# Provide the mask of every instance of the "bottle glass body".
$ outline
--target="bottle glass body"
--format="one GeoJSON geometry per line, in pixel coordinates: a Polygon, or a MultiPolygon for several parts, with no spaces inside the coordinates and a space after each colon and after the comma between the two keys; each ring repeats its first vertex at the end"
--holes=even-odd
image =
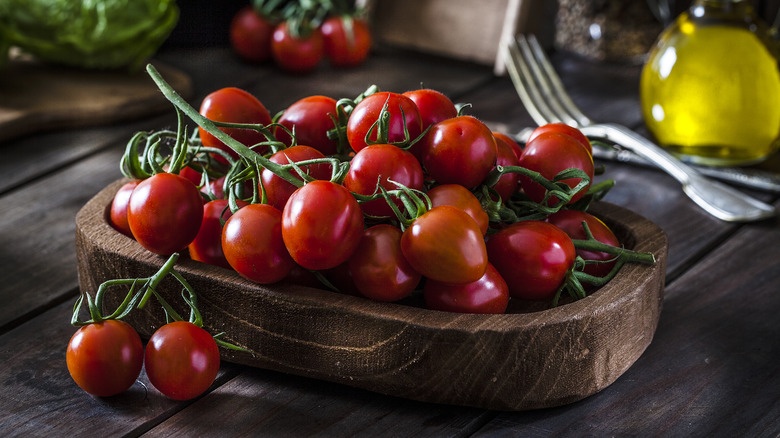
{"type": "Polygon", "coordinates": [[[648,128],[660,144],[687,161],[707,165],[743,165],[759,162],[775,151],[780,143],[780,77],[776,44],[770,37],[768,26],[756,17],[748,1],[696,0],[690,10],[681,14],[675,22],[661,34],[642,71],[640,93],[643,114],[648,128]]]}

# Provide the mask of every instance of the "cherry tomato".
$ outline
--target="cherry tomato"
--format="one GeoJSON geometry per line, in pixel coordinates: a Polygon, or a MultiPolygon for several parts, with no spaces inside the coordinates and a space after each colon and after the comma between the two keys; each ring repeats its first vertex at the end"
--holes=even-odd
{"type": "MultiPolygon", "coordinates": [[[[282,211],[289,198],[297,187],[266,169],[263,169],[261,176],[262,182],[265,189],[269,204],[282,211]]],[[[321,151],[308,146],[298,145],[285,149],[281,150],[270,157],[269,160],[278,164],[289,164],[290,161],[294,162],[298,162],[315,159],[326,158],[321,151]]],[[[300,168],[314,178],[320,180],[327,180],[331,178],[332,174],[332,167],[330,164],[323,163],[304,166],[300,168]]],[[[301,179],[297,172],[293,170],[293,174],[296,178],[301,179]]]]}
{"type": "Polygon", "coordinates": [[[487,251],[490,261],[508,284],[510,296],[528,300],[551,300],[563,283],[568,273],[572,269],[576,253],[573,243],[563,230],[551,224],[540,221],[520,221],[512,224],[491,236],[487,242],[487,251]]]}
{"type": "Polygon", "coordinates": [[[184,249],[194,240],[198,233],[203,219],[203,201],[198,188],[185,178],[172,173],[158,173],[140,182],[130,196],[127,215],[129,226],[135,239],[147,250],[160,255],[169,255],[184,249]]]}
{"type": "Polygon", "coordinates": [[[283,211],[282,222],[282,234],[284,242],[291,256],[298,264],[307,269],[319,270],[332,268],[346,261],[358,246],[363,232],[364,222],[361,209],[355,198],[344,186],[328,181],[312,181],[295,191],[289,199],[283,211]]]}
{"type": "MultiPolygon", "coordinates": [[[[297,144],[309,146],[318,150],[325,155],[332,155],[337,153],[338,141],[334,139],[328,139],[327,133],[336,126],[332,118],[336,113],[336,100],[325,96],[316,95],[303,98],[289,106],[278,120],[279,124],[294,132],[297,144]]],[[[292,144],[292,139],[285,129],[276,127],[274,132],[276,139],[289,146],[292,144]]]]}
{"type": "Polygon", "coordinates": [[[446,205],[450,205],[465,211],[470,216],[474,219],[483,235],[487,232],[489,225],[489,218],[487,214],[484,210],[479,200],[471,191],[460,185],[456,184],[444,184],[432,188],[426,193],[430,199],[433,206],[446,205]]]}
{"type": "Polygon", "coordinates": [[[194,185],[199,186],[201,183],[202,173],[188,166],[184,166],[179,172],[179,175],[191,181],[194,185]]]}
{"type": "MultiPolygon", "coordinates": [[[[422,132],[422,123],[419,111],[412,100],[401,94],[389,92],[379,92],[368,96],[355,106],[347,123],[347,138],[350,145],[355,152],[367,146],[367,135],[377,121],[383,108],[387,104],[387,110],[390,114],[387,135],[387,143],[397,143],[407,140],[415,140],[422,132]],[[408,132],[408,139],[405,135],[405,128],[408,132]]],[[[373,127],[373,131],[368,138],[369,142],[377,143],[377,128],[373,127]]]]}
{"type": "MultiPolygon", "coordinates": [[[[528,169],[538,172],[544,177],[551,180],[560,172],[569,168],[575,168],[583,170],[589,177],[592,183],[594,172],[593,159],[577,140],[568,135],[554,132],[541,134],[532,141],[527,143],[519,160],[519,165],[528,169]]],[[[538,203],[542,202],[546,190],[538,183],[531,181],[528,177],[521,175],[520,179],[521,187],[531,200],[538,203]]],[[[582,198],[587,191],[590,184],[573,196],[569,203],[573,203],[582,198]]],[[[562,181],[570,187],[576,186],[581,180],[576,178],[570,178],[562,181]]],[[[547,200],[548,206],[558,202],[558,198],[554,196],[547,200]]]]}
{"type": "Polygon", "coordinates": [[[496,163],[496,141],[490,129],[477,119],[471,116],[460,116],[442,121],[432,126],[425,138],[425,142],[422,146],[422,162],[423,166],[430,176],[438,182],[444,184],[456,183],[469,188],[476,187],[485,179],[496,163]]]}
{"type": "Polygon", "coordinates": [[[522,147],[511,137],[503,133],[499,132],[493,132],[495,138],[500,139],[510,145],[515,154],[518,159],[522,153],[522,147]]]}
{"type": "Polygon", "coordinates": [[[571,136],[577,140],[588,152],[592,157],[592,145],[586,136],[578,129],[563,123],[552,123],[543,125],[536,128],[527,139],[526,144],[543,133],[552,132],[556,132],[571,136]]]}
{"type": "MultiPolygon", "coordinates": [[[[559,227],[569,236],[573,239],[580,240],[584,240],[588,238],[582,225],[583,220],[586,223],[594,238],[600,242],[616,247],[620,247],[620,242],[609,227],[596,217],[588,213],[575,210],[561,210],[547,217],[548,222],[559,227]]],[[[608,253],[578,249],[577,248],[576,253],[585,260],[602,261],[606,263],[595,263],[586,265],[583,271],[588,274],[598,277],[604,277],[611,271],[615,264],[614,260],[615,256],[608,253]]]]}
{"type": "MultiPolygon", "coordinates": [[[[226,259],[222,247],[222,221],[226,221],[231,217],[232,213],[228,206],[228,201],[224,199],[220,199],[207,202],[204,206],[203,220],[199,231],[196,237],[188,246],[190,257],[194,260],[230,269],[230,265],[226,259]]],[[[246,205],[245,202],[238,200],[239,205],[246,205]]]]}
{"type": "Polygon", "coordinates": [[[116,230],[127,236],[133,238],[132,233],[129,227],[127,216],[127,209],[131,193],[140,182],[139,180],[134,180],[126,183],[118,190],[113,199],[112,202],[109,215],[110,223],[116,230]]]}
{"type": "Polygon", "coordinates": [[[221,199],[225,199],[224,185],[225,181],[225,175],[216,179],[210,180],[208,184],[203,185],[200,190],[200,192],[216,200],[221,199]]]}
{"type": "Polygon", "coordinates": [[[203,394],[213,383],[220,368],[220,355],[215,339],[203,329],[187,321],[175,321],[160,327],[151,337],[146,345],[144,364],[147,376],[151,384],[167,397],[177,400],[188,400],[203,394]]]}
{"type": "Polygon", "coordinates": [[[241,276],[256,283],[268,284],[283,280],[293,268],[294,263],[287,250],[282,239],[281,218],[281,211],[274,207],[266,204],[251,204],[241,208],[232,215],[225,224],[222,234],[222,247],[226,259],[230,266],[241,276]]]}
{"type": "MultiPolygon", "coordinates": [[[[510,172],[502,175],[499,180],[492,188],[501,196],[502,200],[508,200],[518,188],[519,174],[510,172]]],[[[511,145],[505,142],[502,138],[495,136],[497,153],[496,164],[504,167],[511,166],[517,166],[519,161],[511,145]]]]}
{"type": "MultiPolygon", "coordinates": [[[[266,125],[270,124],[272,120],[270,114],[263,104],[249,92],[233,87],[228,87],[214,91],[205,97],[199,110],[200,114],[214,121],[232,123],[240,123],[266,125]]],[[[219,128],[231,137],[248,147],[266,141],[265,136],[257,131],[250,129],[226,128],[219,128]]],[[[199,135],[204,146],[218,148],[223,150],[236,159],[239,155],[222,142],[202,128],[199,128],[199,135]]],[[[227,162],[221,157],[217,156],[217,160],[223,163],[227,162]]],[[[258,153],[264,153],[264,148],[257,150],[258,153]]]]}
{"type": "MultiPolygon", "coordinates": [[[[388,190],[398,189],[397,185],[388,181],[389,180],[415,190],[422,190],[424,181],[422,169],[417,159],[409,152],[388,144],[375,144],[363,148],[352,158],[349,170],[343,182],[346,188],[355,193],[369,196],[375,192],[378,184],[388,190]]],[[[393,216],[393,211],[385,199],[377,199],[360,204],[362,209],[367,214],[374,216],[393,216]]],[[[402,202],[396,198],[395,203],[400,207],[402,202]]]]}
{"type": "Polygon", "coordinates": [[[274,24],[266,17],[257,13],[255,9],[251,6],[245,6],[236,13],[231,22],[230,27],[229,39],[232,47],[237,54],[242,58],[251,62],[262,62],[271,58],[271,41],[274,28],[274,24]]]}
{"type": "Polygon", "coordinates": [[[323,22],[320,29],[324,39],[324,52],[330,63],[337,67],[354,67],[364,62],[368,55],[371,48],[372,40],[371,34],[365,21],[349,16],[330,17],[323,22]]]}
{"type": "Polygon", "coordinates": [[[496,269],[489,262],[485,274],[478,280],[470,283],[460,284],[454,284],[428,279],[424,285],[423,294],[426,305],[429,309],[463,313],[500,314],[506,311],[509,300],[508,286],[496,269]]]}
{"type": "Polygon", "coordinates": [[[70,340],[66,354],[67,367],[74,381],[85,391],[96,396],[106,397],[118,394],[127,390],[139,376],[143,363],[143,346],[139,335],[129,324],[118,320],[106,320],[101,322],[89,324],[79,328],[70,340]]]}
{"type": "Polygon", "coordinates": [[[400,229],[388,224],[379,224],[364,230],[359,246],[348,260],[348,268],[355,285],[362,295],[375,300],[388,302],[397,301],[410,295],[421,279],[421,275],[411,267],[402,254],[400,244],[402,233],[400,229]]]}
{"type": "Polygon", "coordinates": [[[294,73],[306,73],[315,69],[323,57],[324,43],[322,35],[319,29],[311,29],[308,33],[299,35],[292,35],[288,22],[283,22],[276,27],[273,33],[271,46],[272,52],[272,56],[277,65],[287,72],[294,73]]]}
{"type": "Polygon", "coordinates": [[[449,98],[441,92],[431,89],[420,89],[405,92],[402,94],[408,97],[416,104],[421,116],[423,129],[442,121],[457,116],[457,108],[449,98]]]}
{"type": "Polygon", "coordinates": [[[448,205],[442,205],[433,208],[419,217],[404,231],[401,241],[402,253],[412,267],[426,277],[439,281],[453,283],[468,283],[478,280],[484,275],[488,262],[484,239],[478,225],[464,210],[448,205]]]}

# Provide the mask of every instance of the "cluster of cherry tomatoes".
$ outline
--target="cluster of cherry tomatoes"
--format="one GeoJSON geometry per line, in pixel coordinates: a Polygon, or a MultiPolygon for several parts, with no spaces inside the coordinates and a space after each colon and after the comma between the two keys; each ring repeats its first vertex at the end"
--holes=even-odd
{"type": "MultiPolygon", "coordinates": [[[[492,131],[476,117],[462,114],[446,95],[428,88],[401,93],[370,91],[353,100],[308,95],[283,111],[275,120],[256,97],[235,87],[213,91],[190,116],[200,125],[188,154],[170,156],[171,173],[158,172],[141,180],[131,181],[117,193],[111,208],[111,225],[154,253],[165,255],[188,248],[192,259],[232,269],[250,281],[267,284],[285,280],[328,287],[385,302],[396,302],[420,290],[429,309],[474,313],[505,313],[510,299],[554,300],[572,284],[572,277],[598,282],[615,271],[616,251],[601,251],[621,245],[607,225],[585,211],[595,170],[590,143],[578,130],[558,123],[539,127],[523,147],[506,135],[492,131]]],[[[573,287],[576,293],[585,296],[582,287],[573,287]]]]}
{"type": "Polygon", "coordinates": [[[265,14],[252,6],[246,6],[237,12],[231,23],[229,36],[232,48],[242,59],[257,63],[272,59],[278,66],[286,71],[296,73],[304,73],[314,70],[324,58],[335,67],[354,67],[363,63],[369,53],[372,43],[371,33],[365,20],[349,14],[332,15],[320,23],[307,20],[277,19],[269,14],[265,14]]]}

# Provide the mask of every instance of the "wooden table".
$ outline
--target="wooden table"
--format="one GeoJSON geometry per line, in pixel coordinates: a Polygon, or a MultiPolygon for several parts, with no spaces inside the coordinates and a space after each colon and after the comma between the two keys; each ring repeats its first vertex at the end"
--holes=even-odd
{"type": "MultiPolygon", "coordinates": [[[[212,390],[196,400],[181,403],[166,398],[150,386],[145,375],[127,393],[108,399],[93,398],[80,390],[68,375],[64,359],[66,344],[75,330],[68,322],[78,292],[74,230],[74,214],[99,190],[120,177],[118,162],[127,141],[136,130],[175,126],[173,110],[156,116],[101,127],[43,132],[0,143],[0,206],[0,299],[0,436],[134,436],[143,434],[185,436],[585,436],[775,436],[780,434],[780,323],[780,223],[776,220],[744,225],[721,222],[705,213],[686,198],[674,180],[656,170],[609,162],[605,177],[618,181],[607,200],[635,211],[662,226],[670,240],[664,307],[654,341],[633,367],[608,388],[580,402],[556,408],[524,412],[498,412],[409,401],[330,383],[224,363],[212,390]]],[[[324,65],[311,76],[287,76],[270,66],[260,67],[239,63],[227,48],[168,51],[157,58],[190,74],[195,87],[194,104],[218,87],[237,86],[256,94],[273,113],[310,93],[351,98],[374,82],[384,90],[403,91],[423,85],[443,91],[459,102],[471,102],[473,114],[513,133],[533,124],[507,78],[494,77],[488,67],[390,50],[379,51],[360,69],[337,71],[324,65]]],[[[559,53],[552,58],[576,101],[595,119],[617,121],[641,129],[637,92],[639,66],[601,66],[559,53]]],[[[777,195],[752,191],[757,198],[779,205],[777,195]]]]}

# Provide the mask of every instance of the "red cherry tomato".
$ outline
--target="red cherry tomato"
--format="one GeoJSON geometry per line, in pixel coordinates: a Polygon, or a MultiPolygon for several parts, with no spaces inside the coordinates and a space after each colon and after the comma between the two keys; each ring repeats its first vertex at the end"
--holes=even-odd
{"type": "Polygon", "coordinates": [[[510,145],[515,154],[518,159],[522,153],[522,147],[511,137],[505,134],[498,132],[493,132],[495,138],[500,139],[510,145]]]}
{"type": "MultiPolygon", "coordinates": [[[[566,134],[551,132],[542,134],[526,144],[519,161],[519,165],[528,169],[538,172],[544,177],[551,180],[560,172],[569,168],[575,168],[583,170],[589,177],[592,183],[594,172],[593,159],[577,140],[566,134]]],[[[546,190],[538,183],[531,181],[528,177],[521,175],[520,179],[521,187],[531,200],[538,203],[542,201],[546,190]]],[[[590,184],[573,196],[569,203],[573,203],[582,198],[587,191],[590,184]]],[[[581,180],[577,178],[571,178],[562,181],[570,187],[576,186],[581,180]]],[[[558,202],[557,198],[553,196],[548,201],[548,206],[558,202]]]]}
{"type": "MultiPolygon", "coordinates": [[[[355,152],[367,146],[366,137],[369,132],[377,121],[384,106],[387,105],[387,110],[390,114],[387,135],[387,143],[398,143],[406,140],[415,140],[422,132],[422,123],[419,111],[413,101],[402,94],[387,92],[378,92],[367,97],[357,104],[350,116],[347,125],[347,138],[350,145],[355,152]],[[405,136],[405,128],[408,132],[408,139],[405,136]]],[[[369,142],[377,142],[377,132],[376,127],[368,138],[369,142]]]]}
{"type": "Polygon", "coordinates": [[[403,95],[408,97],[416,104],[421,116],[423,129],[442,121],[457,116],[457,108],[449,98],[441,92],[431,89],[421,89],[404,92],[403,95]]]}
{"type": "Polygon", "coordinates": [[[256,283],[268,284],[283,280],[293,268],[294,263],[285,246],[282,238],[281,219],[281,211],[267,204],[251,204],[241,208],[232,215],[225,224],[222,234],[222,247],[226,259],[231,267],[241,276],[256,283]]]}
{"type": "MultiPolygon", "coordinates": [[[[584,240],[588,238],[582,225],[583,220],[586,223],[594,238],[600,242],[616,247],[620,247],[620,242],[609,227],[596,217],[588,213],[574,210],[561,210],[547,217],[547,221],[552,224],[557,226],[573,239],[580,240],[584,240]]],[[[598,277],[604,277],[611,271],[615,264],[614,260],[615,256],[604,252],[592,251],[577,248],[576,253],[585,260],[599,261],[603,263],[586,264],[583,271],[588,274],[598,277]]]]}
{"type": "Polygon", "coordinates": [[[444,184],[459,184],[471,189],[482,183],[496,163],[496,142],[491,130],[476,118],[469,116],[461,116],[448,119],[433,125],[425,138],[425,142],[422,146],[422,162],[423,166],[430,176],[438,182],[444,184]]]}
{"type": "MultiPolygon", "coordinates": [[[[377,144],[367,146],[359,151],[352,159],[349,170],[343,182],[344,186],[352,192],[363,195],[370,195],[375,192],[378,184],[388,190],[395,190],[399,186],[387,180],[390,180],[412,189],[421,190],[424,182],[422,169],[417,159],[409,152],[388,144],[377,144]]],[[[374,216],[393,216],[393,211],[384,198],[361,203],[361,208],[367,214],[374,216]]],[[[396,198],[396,204],[401,206],[401,201],[396,198]]]]}
{"type": "MultiPolygon", "coordinates": [[[[519,178],[519,174],[509,172],[502,175],[497,183],[492,188],[501,196],[502,200],[508,200],[518,188],[519,178]]],[[[519,161],[511,145],[505,142],[502,138],[495,136],[497,153],[496,164],[504,167],[511,166],[517,166],[519,161]]]]}
{"type": "MultiPolygon", "coordinates": [[[[203,220],[199,231],[196,237],[188,246],[190,257],[194,260],[230,269],[229,264],[225,257],[222,247],[222,221],[226,221],[231,217],[232,213],[228,206],[228,201],[223,199],[218,199],[204,204],[203,220]]],[[[238,200],[239,205],[246,205],[246,203],[238,200]]]]}
{"type": "Polygon", "coordinates": [[[592,145],[586,136],[577,128],[561,123],[552,123],[543,125],[536,128],[527,139],[526,143],[530,142],[535,138],[544,133],[551,132],[555,132],[571,136],[577,140],[588,152],[592,157],[592,145]]]}
{"type": "Polygon", "coordinates": [[[570,238],[559,228],[543,221],[521,221],[510,225],[490,237],[487,243],[487,250],[490,261],[508,284],[510,296],[528,300],[547,300],[553,298],[573,266],[575,257],[575,248],[570,238]]]}
{"type": "Polygon", "coordinates": [[[330,17],[323,22],[320,29],[324,40],[324,52],[330,63],[337,67],[353,67],[359,65],[365,61],[371,48],[372,40],[371,34],[367,25],[363,20],[348,16],[330,17]]]}
{"type": "MultiPolygon", "coordinates": [[[[259,100],[251,94],[243,90],[232,87],[226,87],[213,92],[205,97],[199,110],[200,114],[214,121],[232,123],[240,123],[266,125],[270,124],[272,120],[269,112],[259,100]]],[[[264,135],[252,129],[220,128],[224,132],[246,146],[250,147],[267,140],[264,135]]],[[[203,129],[199,127],[199,135],[204,146],[218,148],[223,150],[236,159],[239,155],[222,142],[203,129]]],[[[226,161],[221,157],[217,157],[217,160],[224,163],[226,161]]],[[[260,153],[264,153],[264,148],[256,151],[260,153]]]]}
{"type": "Polygon", "coordinates": [[[160,255],[170,255],[186,248],[197,236],[203,217],[203,200],[197,187],[188,180],[178,175],[169,173],[159,173],[141,181],[131,194],[128,206],[128,223],[134,238],[147,250],[160,255]]]}
{"type": "Polygon", "coordinates": [[[203,394],[213,383],[219,370],[220,362],[220,354],[215,339],[203,329],[187,321],[175,321],[160,327],[151,337],[146,345],[144,364],[147,375],[151,384],[162,393],[168,397],[176,400],[188,400],[203,394]]]}
{"type": "Polygon", "coordinates": [[[460,185],[456,184],[444,184],[432,188],[426,193],[430,199],[433,206],[446,205],[450,205],[465,211],[470,216],[474,219],[483,235],[487,232],[489,225],[489,218],[487,214],[484,210],[479,200],[471,191],[460,185]]]}
{"type": "Polygon", "coordinates": [[[419,217],[404,231],[401,241],[402,253],[412,267],[426,277],[439,281],[453,283],[468,283],[478,280],[484,275],[488,261],[483,236],[477,224],[464,210],[448,205],[442,205],[433,208],[419,217]]]}
{"type": "Polygon", "coordinates": [[[289,199],[283,211],[282,222],[282,236],[290,254],[297,263],[306,269],[319,270],[332,268],[346,261],[358,246],[364,227],[363,215],[359,205],[353,196],[344,186],[328,181],[312,181],[295,191],[289,199]]]}
{"type": "Polygon", "coordinates": [[[109,218],[110,220],[110,224],[118,231],[127,236],[133,238],[132,233],[129,227],[127,216],[127,209],[131,193],[140,182],[139,180],[134,180],[124,184],[116,193],[112,201],[109,218]]]}
{"type": "Polygon", "coordinates": [[[80,328],[72,337],[67,348],[66,359],[68,370],[74,381],[85,391],[98,397],[108,397],[124,392],[132,385],[139,376],[143,363],[143,346],[139,335],[128,323],[116,320],[106,320],[101,322],[89,324],[80,328]]]}
{"type": "Polygon", "coordinates": [[[500,314],[506,311],[509,300],[508,286],[496,269],[489,262],[485,274],[478,280],[470,283],[460,284],[454,284],[428,279],[424,285],[423,294],[426,305],[429,309],[463,313],[500,314]]]}
{"type": "Polygon", "coordinates": [[[245,6],[236,13],[231,22],[229,37],[231,45],[235,52],[242,58],[251,62],[262,62],[271,58],[271,42],[273,31],[275,26],[268,18],[257,13],[255,9],[251,6],[245,6]]]}
{"type": "Polygon", "coordinates": [[[291,73],[305,73],[313,71],[320,62],[323,56],[324,44],[322,35],[319,29],[312,29],[306,34],[302,34],[297,36],[292,34],[288,22],[283,22],[276,27],[273,33],[271,46],[273,59],[278,66],[284,70],[291,73]]]}
{"type": "MultiPolygon", "coordinates": [[[[297,187],[266,169],[263,169],[261,176],[268,200],[269,204],[282,211],[289,198],[297,187]]],[[[269,160],[275,163],[286,165],[291,161],[298,162],[315,159],[326,158],[321,151],[308,146],[299,145],[281,150],[270,157],[269,160]]],[[[332,167],[330,164],[323,163],[304,166],[300,167],[312,177],[319,180],[327,180],[331,178],[332,174],[332,167]]],[[[293,174],[296,178],[301,179],[299,175],[293,169],[293,174]]]]}
{"type": "Polygon", "coordinates": [[[410,295],[421,279],[421,275],[411,267],[402,254],[400,244],[402,233],[400,229],[388,224],[380,224],[369,228],[364,231],[359,245],[348,261],[348,268],[355,285],[362,295],[375,300],[389,302],[397,301],[410,295]]]}
{"type": "MultiPolygon", "coordinates": [[[[309,146],[318,150],[325,155],[332,155],[337,153],[338,141],[334,139],[328,139],[327,133],[336,126],[332,118],[336,113],[336,100],[325,96],[316,95],[303,98],[287,108],[277,122],[291,131],[294,129],[297,144],[309,146]]],[[[277,126],[274,131],[276,139],[289,146],[292,144],[292,139],[286,130],[277,126]]]]}

